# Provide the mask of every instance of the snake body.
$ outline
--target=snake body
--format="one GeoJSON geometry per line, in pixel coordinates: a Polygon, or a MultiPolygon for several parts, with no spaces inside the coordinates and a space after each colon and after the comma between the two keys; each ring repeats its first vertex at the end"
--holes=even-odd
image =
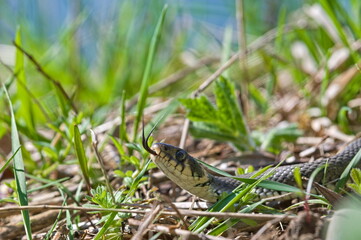
{"type": "MultiPolygon", "coordinates": [[[[150,149],[143,140],[143,145],[146,150],[151,153],[151,157],[154,163],[164,172],[167,177],[178,185],[192,194],[211,202],[217,201],[223,192],[230,193],[242,183],[234,178],[216,176],[207,171],[200,163],[183,149],[164,143],[154,143],[150,149]]],[[[361,147],[361,137],[353,142],[340,153],[334,156],[327,158],[322,158],[316,161],[299,164],[281,166],[275,169],[273,174],[267,180],[274,181],[291,185],[295,185],[294,175],[293,173],[295,168],[298,167],[302,176],[309,178],[314,170],[326,164],[327,163],[326,171],[320,171],[315,178],[315,182],[330,182],[338,179],[349,163],[357,153],[361,147]]],[[[279,194],[277,191],[261,188],[257,188],[255,192],[260,198],[270,197],[279,194]]],[[[251,174],[245,174],[238,177],[245,178],[249,178],[251,174]]],[[[273,168],[266,170],[263,174],[269,173],[273,168]]],[[[356,166],[361,168],[361,163],[356,166]]]]}

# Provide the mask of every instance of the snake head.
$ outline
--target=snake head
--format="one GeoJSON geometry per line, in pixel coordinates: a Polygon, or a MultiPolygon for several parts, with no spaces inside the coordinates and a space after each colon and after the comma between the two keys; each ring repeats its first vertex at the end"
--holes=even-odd
{"type": "Polygon", "coordinates": [[[183,149],[164,143],[155,143],[149,148],[148,141],[153,129],[146,138],[144,134],[144,124],[143,122],[142,143],[144,149],[151,154],[152,161],[157,165],[159,169],[163,171],[168,178],[184,189],[195,195],[212,202],[217,201],[218,195],[211,186],[213,179],[210,174],[191,156],[183,149]]]}
{"type": "Polygon", "coordinates": [[[152,161],[157,165],[159,169],[163,171],[167,177],[175,183],[182,188],[195,195],[203,199],[213,202],[217,201],[218,195],[214,189],[210,185],[212,184],[213,180],[212,176],[205,170],[197,160],[190,155],[184,150],[180,148],[167,144],[163,143],[155,143],[149,149],[154,152],[151,156],[152,161]]]}
{"type": "Polygon", "coordinates": [[[193,177],[203,177],[205,174],[203,167],[191,156],[184,150],[180,148],[168,144],[162,143],[156,143],[151,146],[150,150],[155,153],[150,157],[162,171],[166,173],[167,176],[173,174],[178,176],[193,177]]]}
{"type": "Polygon", "coordinates": [[[159,155],[161,154],[167,157],[168,161],[172,160],[179,164],[184,164],[184,163],[188,158],[192,158],[186,151],[182,149],[168,144],[162,143],[156,143],[152,145],[150,149],[156,154],[152,154],[154,155],[159,155]]]}

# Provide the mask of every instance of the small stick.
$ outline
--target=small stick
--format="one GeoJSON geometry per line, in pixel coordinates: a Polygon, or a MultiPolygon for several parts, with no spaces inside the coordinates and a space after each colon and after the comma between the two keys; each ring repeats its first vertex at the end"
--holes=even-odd
{"type": "Polygon", "coordinates": [[[107,190],[108,190],[111,196],[113,202],[115,205],[116,201],[114,195],[113,190],[110,184],[109,178],[106,171],[104,163],[104,161],[98,150],[98,142],[97,137],[93,130],[91,129],[90,129],[92,141],[92,146],[99,164],[100,164],[101,169],[105,179],[106,183],[107,190]]]}
{"type": "MultiPolygon", "coordinates": [[[[15,211],[27,210],[31,211],[46,210],[74,210],[86,212],[97,211],[102,211],[117,212],[137,214],[145,214],[150,212],[150,209],[141,210],[137,209],[121,209],[107,208],[85,207],[69,206],[47,205],[37,205],[33,206],[24,206],[4,207],[0,208],[0,213],[11,211],[15,211]]],[[[257,220],[266,221],[271,220],[277,218],[283,218],[283,220],[287,222],[295,218],[296,216],[281,215],[265,214],[251,214],[243,213],[221,212],[208,212],[192,210],[183,210],[179,209],[179,213],[183,215],[194,216],[201,216],[214,217],[223,219],[232,218],[240,218],[257,220]]],[[[178,213],[174,211],[163,211],[162,215],[174,216],[178,216],[178,213]]]]}
{"type": "Polygon", "coordinates": [[[147,232],[148,227],[152,224],[161,211],[162,210],[162,206],[158,204],[154,208],[153,207],[151,212],[149,212],[149,215],[145,217],[145,218],[141,223],[136,234],[130,239],[133,240],[142,240],[144,236],[147,232]]]}

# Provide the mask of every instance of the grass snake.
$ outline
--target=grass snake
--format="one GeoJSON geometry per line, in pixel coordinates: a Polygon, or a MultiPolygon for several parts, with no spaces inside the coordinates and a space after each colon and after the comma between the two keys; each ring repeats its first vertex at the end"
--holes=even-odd
{"type": "MultiPolygon", "coordinates": [[[[147,143],[149,136],[145,139],[143,134],[143,147],[151,154],[151,158],[158,168],[164,172],[166,176],[180,187],[197,196],[205,200],[212,202],[217,201],[223,192],[230,193],[242,183],[238,180],[228,177],[215,176],[208,171],[194,158],[183,149],[164,143],[156,143],[149,147],[147,143]]],[[[298,166],[303,177],[309,178],[314,170],[327,163],[326,171],[320,171],[316,176],[315,181],[321,183],[326,183],[337,180],[350,162],[357,153],[361,147],[361,137],[350,144],[340,153],[332,157],[322,158],[312,162],[302,163],[291,165],[279,166],[267,180],[274,181],[291,185],[295,185],[294,170],[298,166]]],[[[271,197],[280,194],[273,190],[257,187],[255,192],[259,198],[271,197]]],[[[254,173],[238,176],[242,178],[249,178],[254,173]]],[[[273,169],[271,168],[262,174],[266,174],[273,169]]],[[[361,167],[360,162],[356,167],[361,167]]]]}

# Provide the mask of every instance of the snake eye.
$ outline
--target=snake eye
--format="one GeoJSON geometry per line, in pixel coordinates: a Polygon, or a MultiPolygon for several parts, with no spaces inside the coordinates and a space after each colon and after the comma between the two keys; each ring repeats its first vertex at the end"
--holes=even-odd
{"type": "Polygon", "coordinates": [[[186,156],[186,152],[183,150],[178,150],[175,155],[176,159],[181,162],[185,160],[186,156]]]}

